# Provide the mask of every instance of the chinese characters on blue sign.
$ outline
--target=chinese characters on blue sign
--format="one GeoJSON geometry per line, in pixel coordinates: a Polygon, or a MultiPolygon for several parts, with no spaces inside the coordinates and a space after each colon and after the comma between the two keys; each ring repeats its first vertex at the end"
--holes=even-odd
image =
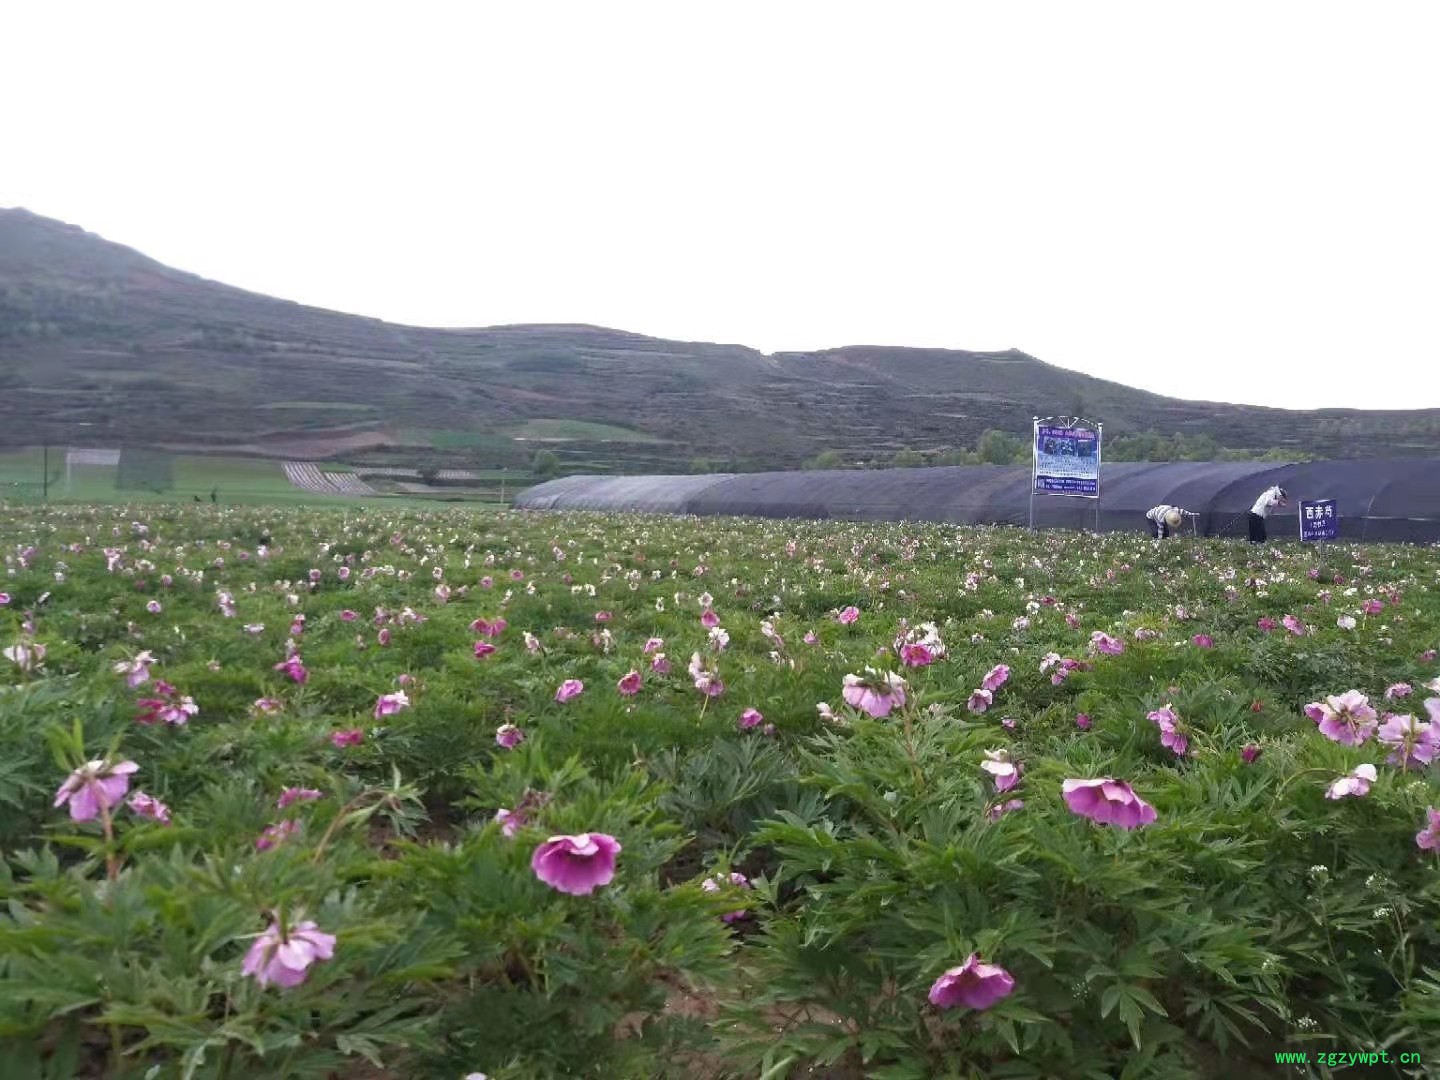
{"type": "Polygon", "coordinates": [[[1301,541],[1320,541],[1333,540],[1338,537],[1339,517],[1335,500],[1326,498],[1325,500],[1300,500],[1299,505],[1299,515],[1300,537],[1301,541]]]}
{"type": "Polygon", "coordinates": [[[1099,463],[1099,432],[1082,427],[1048,426],[1036,424],[1035,431],[1033,493],[1098,498],[1099,463]]]}

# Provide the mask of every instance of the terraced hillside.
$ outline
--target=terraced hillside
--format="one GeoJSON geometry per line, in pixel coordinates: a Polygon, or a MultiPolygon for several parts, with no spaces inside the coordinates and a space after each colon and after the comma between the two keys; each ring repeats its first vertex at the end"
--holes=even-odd
{"type": "Polygon", "coordinates": [[[1424,453],[1440,450],[1440,411],[1298,413],[1169,399],[1055,367],[1018,351],[970,352],[859,346],[820,352],[767,355],[741,346],[666,341],[587,325],[532,325],[469,330],[422,329],[307,307],[200,279],[73,227],[20,210],[0,210],[0,444],[149,444],[175,449],[218,449],[310,461],[371,452],[370,464],[413,465],[422,453],[452,467],[518,464],[546,447],[567,463],[591,470],[640,471],[686,467],[695,458],[740,467],[791,467],[822,450],[837,449],[849,460],[882,460],[902,446],[927,449],[969,445],[987,427],[1023,432],[1035,412],[1078,411],[1102,417],[1111,435],[1151,428],[1209,434],[1233,448],[1281,446],[1333,455],[1424,453]]]}

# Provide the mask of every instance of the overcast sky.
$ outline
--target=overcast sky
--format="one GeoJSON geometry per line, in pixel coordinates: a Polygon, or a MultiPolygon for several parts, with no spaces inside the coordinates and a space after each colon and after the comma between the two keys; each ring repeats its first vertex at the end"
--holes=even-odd
{"type": "Polygon", "coordinates": [[[736,342],[775,352],[862,343],[1023,350],[1062,366],[1179,396],[1290,406],[1440,406],[1440,5],[1433,2],[971,3],[465,3],[21,3],[7,6],[0,50],[0,202],[75,223],[185,270],[288,299],[420,325],[589,322],[665,337],[736,342]]]}

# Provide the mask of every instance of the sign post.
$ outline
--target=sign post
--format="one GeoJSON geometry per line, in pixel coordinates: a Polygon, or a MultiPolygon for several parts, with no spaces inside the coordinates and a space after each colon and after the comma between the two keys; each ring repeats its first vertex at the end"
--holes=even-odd
{"type": "Polygon", "coordinates": [[[1301,542],[1316,542],[1319,546],[1319,559],[1323,566],[1325,542],[1338,539],[1339,523],[1338,509],[1335,499],[1301,500],[1298,504],[1298,513],[1300,537],[1301,542]]]}
{"type": "Polygon", "coordinates": [[[1033,417],[1032,478],[1030,497],[1029,528],[1034,529],[1035,495],[1048,495],[1095,499],[1095,528],[1098,533],[1099,496],[1099,475],[1102,452],[1103,423],[1093,423],[1078,417],[1033,417]]]}

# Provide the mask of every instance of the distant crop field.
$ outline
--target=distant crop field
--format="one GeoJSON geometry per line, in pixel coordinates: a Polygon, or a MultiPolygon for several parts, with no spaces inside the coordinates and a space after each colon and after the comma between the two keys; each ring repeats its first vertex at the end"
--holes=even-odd
{"type": "Polygon", "coordinates": [[[582,441],[598,441],[644,443],[654,443],[663,441],[654,436],[637,430],[598,422],[558,419],[532,419],[510,433],[516,438],[530,440],[563,439],[582,441]]]}
{"type": "MultiPolygon", "coordinates": [[[[29,503],[46,497],[53,502],[140,503],[213,501],[233,505],[432,505],[434,500],[492,506],[500,501],[490,478],[473,490],[436,490],[432,499],[412,491],[399,496],[380,494],[375,496],[324,494],[301,490],[290,483],[279,460],[230,456],[172,454],[147,450],[122,450],[119,466],[73,464],[67,467],[65,448],[51,448],[49,459],[50,485],[45,491],[42,447],[0,451],[0,502],[29,503]]],[[[506,492],[507,500],[529,480],[526,473],[517,473],[506,492]]],[[[327,463],[326,470],[337,473],[354,473],[353,465],[327,463]]]]}

